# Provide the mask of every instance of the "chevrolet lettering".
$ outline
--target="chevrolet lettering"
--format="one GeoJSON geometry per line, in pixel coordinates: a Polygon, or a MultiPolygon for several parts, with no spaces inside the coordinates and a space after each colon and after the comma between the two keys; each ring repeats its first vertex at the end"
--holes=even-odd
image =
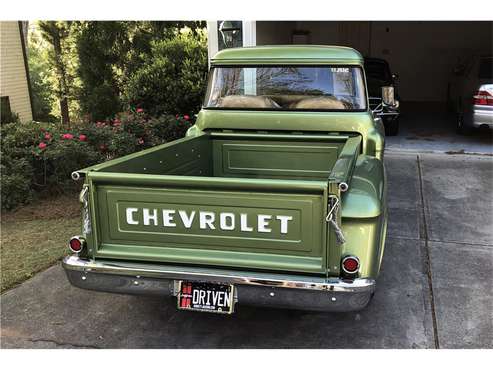
{"type": "MultiPolygon", "coordinates": [[[[184,138],[74,172],[72,178],[83,183],[80,198],[82,209],[82,232],[70,239],[69,246],[73,254],[64,259],[63,266],[70,282],[79,288],[117,293],[167,296],[175,301],[178,309],[230,315],[243,305],[251,305],[323,311],[355,311],[367,307],[373,295],[384,252],[387,223],[386,184],[384,165],[384,129],[378,112],[369,109],[363,57],[356,50],[344,47],[291,45],[225,49],[211,59],[210,75],[202,109],[184,138]]],[[[382,87],[389,110],[399,106],[390,87],[382,87]]]]}
{"type": "Polygon", "coordinates": [[[253,232],[272,233],[274,226],[282,234],[288,234],[288,222],[294,219],[292,216],[280,215],[269,215],[259,214],[253,217],[243,213],[238,215],[230,212],[222,212],[218,214],[208,211],[191,211],[164,209],[153,209],[145,208],[141,209],[132,207],[125,209],[127,225],[159,226],[165,228],[169,228],[176,229],[180,227],[190,229],[194,226],[202,230],[214,230],[219,229],[225,231],[230,231],[239,230],[243,232],[253,232]]]}

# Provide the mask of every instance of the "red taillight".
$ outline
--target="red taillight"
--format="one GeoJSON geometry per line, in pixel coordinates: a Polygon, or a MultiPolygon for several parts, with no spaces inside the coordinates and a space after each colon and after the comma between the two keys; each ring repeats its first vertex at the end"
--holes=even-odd
{"type": "Polygon", "coordinates": [[[477,91],[475,95],[473,97],[474,105],[493,105],[493,95],[487,91],[481,90],[482,91],[477,91]]]}
{"type": "Polygon", "coordinates": [[[342,261],[342,269],[345,273],[350,274],[354,274],[358,271],[359,267],[359,261],[357,257],[351,256],[346,256],[342,261]]]}
{"type": "Polygon", "coordinates": [[[72,252],[76,253],[80,253],[81,252],[83,248],[85,243],[84,239],[78,236],[73,236],[69,241],[69,248],[72,252]]]}

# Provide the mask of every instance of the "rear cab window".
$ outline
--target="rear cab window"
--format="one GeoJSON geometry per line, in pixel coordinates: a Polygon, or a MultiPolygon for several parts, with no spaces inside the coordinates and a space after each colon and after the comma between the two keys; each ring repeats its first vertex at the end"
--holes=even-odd
{"type": "Polygon", "coordinates": [[[285,110],[361,111],[366,110],[366,97],[362,69],[357,66],[287,66],[217,66],[212,69],[207,92],[203,108],[230,109],[285,110]]]}

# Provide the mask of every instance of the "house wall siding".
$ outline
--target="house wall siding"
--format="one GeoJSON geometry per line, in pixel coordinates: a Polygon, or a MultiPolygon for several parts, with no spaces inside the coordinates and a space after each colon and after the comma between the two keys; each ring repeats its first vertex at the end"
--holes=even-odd
{"type": "Polygon", "coordinates": [[[18,114],[21,121],[28,121],[32,120],[32,109],[29,94],[28,82],[25,67],[19,25],[18,21],[2,21],[0,24],[0,96],[8,96],[12,112],[18,114]]]}

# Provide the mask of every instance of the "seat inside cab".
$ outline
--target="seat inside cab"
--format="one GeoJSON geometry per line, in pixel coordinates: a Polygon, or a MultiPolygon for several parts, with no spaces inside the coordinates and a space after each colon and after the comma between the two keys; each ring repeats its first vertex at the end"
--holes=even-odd
{"type": "Polygon", "coordinates": [[[216,107],[225,108],[233,108],[240,109],[244,108],[251,109],[283,109],[332,110],[341,110],[352,109],[352,104],[346,101],[338,99],[334,96],[287,95],[262,95],[258,96],[252,95],[229,95],[218,99],[216,107]]]}

